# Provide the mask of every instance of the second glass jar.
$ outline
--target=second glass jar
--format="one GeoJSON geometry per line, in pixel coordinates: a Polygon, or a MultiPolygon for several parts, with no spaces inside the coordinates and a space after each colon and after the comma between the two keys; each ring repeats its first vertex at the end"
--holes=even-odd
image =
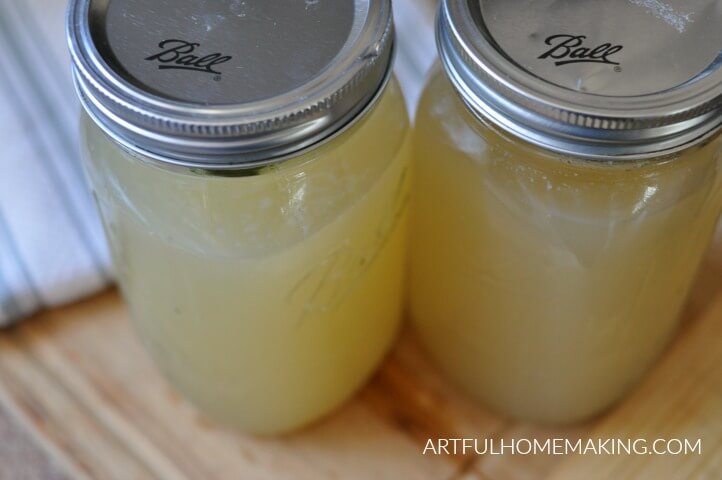
{"type": "MultiPolygon", "coordinates": [[[[443,0],[438,28],[443,69],[437,65],[423,94],[416,118],[414,149],[414,195],[412,204],[410,297],[411,315],[421,341],[444,371],[484,402],[515,417],[547,423],[566,423],[586,419],[610,406],[631,389],[659,356],[675,332],[684,303],[722,208],[722,148],[717,115],[699,119],[693,115],[713,106],[721,94],[719,72],[713,65],[702,77],[695,72],[657,108],[658,118],[646,118],[653,107],[640,111],[634,123],[623,119],[634,114],[633,106],[652,101],[653,96],[630,97],[630,88],[655,89],[653,75],[662,76],[669,64],[658,51],[659,64],[624,75],[625,55],[635,44],[629,39],[606,64],[578,62],[583,53],[557,43],[584,40],[548,30],[546,2],[520,13],[511,2],[443,0]],[[695,90],[695,82],[717,81],[712,91],[695,90]],[[519,40],[517,25],[529,27],[534,34],[519,40]],[[688,96],[687,103],[673,108],[664,103],[688,96]],[[687,108],[691,112],[678,124],[675,115],[687,108]]],[[[602,33],[624,37],[646,29],[657,34],[667,27],[651,16],[637,17],[636,7],[619,2],[620,13],[607,23],[602,12],[595,18],[602,33]],[[640,22],[618,33],[616,21],[622,17],[640,22]]],[[[583,26],[596,2],[576,2],[557,12],[563,24],[583,26]]]]}

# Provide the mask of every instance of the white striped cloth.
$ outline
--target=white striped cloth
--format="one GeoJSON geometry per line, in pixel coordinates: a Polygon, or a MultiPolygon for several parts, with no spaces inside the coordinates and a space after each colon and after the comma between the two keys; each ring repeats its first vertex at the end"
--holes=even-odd
{"type": "MultiPolygon", "coordinates": [[[[105,241],[83,176],[78,154],[77,128],[78,106],[72,87],[64,30],[65,0],[0,0],[0,326],[7,326],[42,309],[62,305],[101,290],[112,282],[112,273],[105,241]]],[[[434,58],[433,22],[434,12],[433,0],[394,0],[398,37],[397,74],[403,85],[412,111],[420,92],[426,72],[434,58]]]]}

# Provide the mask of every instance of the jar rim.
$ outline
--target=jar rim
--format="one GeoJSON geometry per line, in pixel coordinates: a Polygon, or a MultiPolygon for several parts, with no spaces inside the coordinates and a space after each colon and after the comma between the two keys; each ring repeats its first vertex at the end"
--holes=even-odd
{"type": "MultiPolygon", "coordinates": [[[[490,30],[484,17],[485,9],[494,11],[494,20],[500,19],[493,9],[509,9],[512,2],[503,3],[499,0],[442,0],[437,19],[436,38],[442,64],[455,89],[469,109],[477,116],[483,116],[504,130],[533,144],[563,154],[591,159],[610,160],[636,160],[675,153],[703,141],[718,132],[722,126],[722,45],[715,46],[714,59],[708,67],[680,85],[659,91],[620,95],[602,91],[584,91],[560,84],[555,70],[542,62],[544,53],[534,59],[519,59],[520,51],[507,51],[500,44],[500,36],[509,35],[508,45],[546,44],[542,38],[552,38],[538,25],[523,25],[513,32],[490,30]]],[[[571,65],[581,74],[590,73],[581,80],[593,79],[603,87],[615,86],[614,68],[598,73],[602,58],[591,67],[571,65]]],[[[568,48],[562,53],[579,55],[596,50],[580,47],[577,53],[568,48]]],[[[599,3],[581,1],[574,4],[581,10],[599,3]]],[[[647,29],[658,28],[652,16],[647,29]]],[[[563,2],[561,7],[570,8],[571,2],[563,2]]],[[[544,24],[550,19],[541,17],[539,23],[544,24]]],[[[609,67],[616,63],[606,58],[609,67]]],[[[630,2],[614,2],[617,6],[630,2]]],[[[591,21],[595,21],[595,15],[589,15],[591,21]]],[[[565,62],[561,64],[580,61],[576,59],[565,62]]]]}
{"type": "MultiPolygon", "coordinates": [[[[356,120],[376,100],[388,81],[394,52],[394,32],[390,0],[347,0],[333,7],[351,9],[352,19],[348,32],[336,33],[337,53],[306,81],[270,97],[232,103],[217,103],[175,98],[157,90],[163,88],[177,90],[199,84],[209,88],[214,86],[213,77],[207,72],[180,77],[163,77],[158,83],[146,88],[112,58],[118,49],[131,48],[124,45],[109,46],[97,38],[98,32],[112,27],[113,22],[107,19],[109,0],[71,0],[68,9],[67,32],[76,90],[87,113],[105,132],[129,149],[177,167],[212,171],[217,170],[254,169],[282,161],[290,155],[318,144],[356,120]],[[188,79],[188,85],[178,85],[178,78],[188,79]]],[[[223,22],[216,36],[221,39],[233,39],[245,18],[223,22]]],[[[168,18],[154,18],[153,10],[137,0],[125,0],[124,4],[134,5],[148,16],[143,22],[161,26],[168,18]]],[[[144,55],[157,45],[146,42],[139,47],[135,44],[131,53],[139,60],[147,60],[144,55]]],[[[196,28],[196,22],[185,17],[173,19],[179,31],[196,28]]],[[[294,49],[299,54],[313,54],[314,45],[282,46],[276,47],[294,49]]],[[[297,28],[301,31],[315,25],[310,20],[285,18],[285,25],[306,21],[297,28]]],[[[141,73],[157,77],[159,67],[141,62],[141,73]]],[[[180,60],[191,58],[191,53],[206,66],[201,53],[190,52],[180,60]]],[[[242,80],[229,85],[231,90],[245,88],[242,80]]],[[[272,65],[279,72],[291,71],[288,65],[272,65]]],[[[252,4],[257,9],[271,8],[267,2],[252,4]]],[[[182,2],[189,9],[197,8],[197,2],[182,2]]],[[[250,20],[265,18],[257,12],[248,16],[250,20]]],[[[169,71],[168,75],[185,75],[178,69],[169,71]]],[[[229,2],[223,2],[223,8],[232,8],[229,2]]],[[[255,83],[264,83],[263,78],[254,78],[255,83]]],[[[289,2],[272,6],[277,10],[289,2]]],[[[271,44],[276,37],[265,37],[271,44]]]]}

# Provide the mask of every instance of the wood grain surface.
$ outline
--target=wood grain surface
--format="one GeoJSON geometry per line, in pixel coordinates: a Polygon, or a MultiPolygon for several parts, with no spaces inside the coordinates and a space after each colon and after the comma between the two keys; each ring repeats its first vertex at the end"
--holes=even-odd
{"type": "Polygon", "coordinates": [[[713,251],[703,266],[686,311],[682,329],[662,360],[639,387],[623,403],[591,423],[553,430],[509,420],[475,403],[441,377],[419,349],[411,334],[406,332],[377,375],[355,399],[328,418],[301,432],[280,438],[255,438],[229,431],[201,416],[163,381],[135,339],[127,320],[127,311],[114,291],[63,309],[48,312],[0,336],[0,480],[129,480],[138,479],[183,480],[276,479],[301,480],[347,479],[478,480],[640,480],[722,480],[722,251],[713,251]],[[422,455],[428,438],[538,438],[598,438],[701,438],[703,454],[682,456],[496,455],[422,455]]]}

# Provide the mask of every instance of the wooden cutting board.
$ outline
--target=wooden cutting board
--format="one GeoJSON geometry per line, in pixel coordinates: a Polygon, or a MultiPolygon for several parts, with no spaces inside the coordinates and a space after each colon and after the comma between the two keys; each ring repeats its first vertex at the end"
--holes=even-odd
{"type": "Polygon", "coordinates": [[[0,480],[56,480],[75,479],[112,480],[154,479],[169,480],[287,479],[292,480],[357,479],[448,480],[546,480],[643,479],[658,480],[722,480],[722,251],[712,252],[701,271],[688,306],[679,336],[652,373],[621,405],[595,421],[569,428],[549,429],[509,420],[478,405],[449,383],[427,362],[410,333],[406,333],[374,379],[353,401],[327,419],[299,433],[280,438],[254,438],[226,430],[201,416],[162,380],[130,331],[125,307],[114,290],[67,308],[47,312],[11,331],[0,334],[0,480]],[[701,438],[703,454],[682,456],[620,456],[422,455],[428,438],[536,438],[562,438],[701,438]]]}

